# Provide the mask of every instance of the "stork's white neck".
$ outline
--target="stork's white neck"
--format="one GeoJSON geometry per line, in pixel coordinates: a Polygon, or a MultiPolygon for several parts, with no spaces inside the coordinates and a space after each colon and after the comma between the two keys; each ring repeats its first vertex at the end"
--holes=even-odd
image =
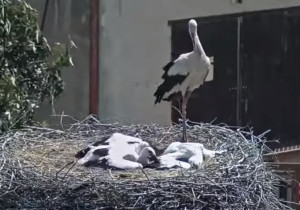
{"type": "Polygon", "coordinates": [[[194,34],[194,38],[193,39],[194,43],[194,47],[193,51],[198,54],[201,55],[206,55],[201,43],[197,33],[197,29],[194,34]]]}

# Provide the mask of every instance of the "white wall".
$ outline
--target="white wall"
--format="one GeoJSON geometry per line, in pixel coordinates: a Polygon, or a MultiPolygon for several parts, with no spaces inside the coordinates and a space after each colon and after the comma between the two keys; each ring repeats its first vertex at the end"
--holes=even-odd
{"type": "Polygon", "coordinates": [[[170,40],[171,34],[168,25],[168,21],[172,20],[232,13],[277,8],[296,6],[300,5],[300,0],[243,0],[243,4],[233,4],[231,0],[102,0],[100,6],[101,15],[100,40],[100,117],[107,119],[116,118],[120,118],[142,123],[157,122],[165,125],[170,123],[170,103],[164,102],[154,107],[154,99],[153,94],[160,81],[160,77],[162,73],[161,67],[169,61],[170,57],[170,40]]]}
{"type": "MultiPolygon", "coordinates": [[[[55,110],[57,114],[64,114],[72,116],[76,119],[84,119],[89,113],[89,34],[89,6],[88,1],[68,0],[61,1],[57,0],[49,1],[46,22],[45,20],[44,34],[50,44],[57,42],[68,43],[68,35],[70,35],[72,39],[77,45],[78,49],[72,50],[73,62],[75,66],[71,68],[62,70],[62,76],[65,83],[65,91],[55,100],[55,110]]],[[[35,116],[35,120],[42,122],[44,121],[51,124],[56,122],[57,118],[51,118],[52,110],[50,103],[46,100],[37,111],[35,116]]],[[[46,0],[27,0],[27,2],[31,4],[33,8],[37,9],[39,13],[39,18],[40,24],[42,19],[46,0]]]]}

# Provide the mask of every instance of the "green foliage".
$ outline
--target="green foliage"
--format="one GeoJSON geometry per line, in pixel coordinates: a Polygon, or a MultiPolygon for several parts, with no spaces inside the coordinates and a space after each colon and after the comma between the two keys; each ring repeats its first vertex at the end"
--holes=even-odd
{"type": "Polygon", "coordinates": [[[21,0],[14,4],[9,0],[0,0],[0,132],[14,127],[18,127],[24,124],[31,123],[35,111],[44,100],[49,99],[52,103],[54,98],[61,94],[64,88],[64,84],[61,78],[61,70],[66,67],[72,65],[71,57],[67,46],[58,43],[51,49],[47,42],[46,38],[42,34],[38,25],[38,12],[25,2],[21,0]]]}

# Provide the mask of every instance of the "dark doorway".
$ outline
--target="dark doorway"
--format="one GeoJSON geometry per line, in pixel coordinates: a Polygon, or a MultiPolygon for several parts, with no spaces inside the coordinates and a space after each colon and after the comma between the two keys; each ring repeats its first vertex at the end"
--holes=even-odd
{"type": "MultiPolygon", "coordinates": [[[[197,19],[199,26],[198,32],[202,43],[207,55],[214,57],[214,77],[212,81],[206,83],[194,93],[188,105],[188,118],[193,121],[200,122],[210,122],[215,119],[215,123],[224,123],[235,126],[239,123],[253,127],[256,134],[272,129],[268,139],[280,139],[281,145],[273,145],[271,147],[288,146],[300,143],[300,15],[300,7],[284,9],[264,11],[233,15],[197,19]]],[[[172,58],[176,58],[180,54],[192,50],[187,28],[187,20],[171,22],[172,34],[172,58]]],[[[172,121],[177,122],[180,115],[172,108],[172,121]]],[[[173,100],[173,105],[178,106],[178,102],[173,100]]]]}
{"type": "Polygon", "coordinates": [[[282,146],[286,146],[299,144],[300,124],[300,59],[300,9],[291,11],[288,10],[265,14],[258,14],[245,17],[243,21],[243,38],[242,42],[244,46],[243,51],[243,65],[244,81],[248,87],[244,97],[247,101],[249,109],[245,113],[244,122],[250,122],[255,128],[257,132],[262,132],[268,129],[272,131],[269,137],[281,140],[282,146]]]}

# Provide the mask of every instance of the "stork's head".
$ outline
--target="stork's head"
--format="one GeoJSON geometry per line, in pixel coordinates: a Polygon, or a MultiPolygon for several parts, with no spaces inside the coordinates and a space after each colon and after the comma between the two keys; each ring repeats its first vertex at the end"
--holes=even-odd
{"type": "Polygon", "coordinates": [[[193,19],[192,18],[189,22],[189,31],[192,41],[193,46],[195,46],[195,36],[197,33],[197,22],[193,19]]]}
{"type": "Polygon", "coordinates": [[[156,153],[153,148],[149,147],[145,147],[141,152],[140,156],[137,161],[143,165],[143,166],[147,166],[151,164],[159,162],[157,157],[156,154],[156,153]]]}
{"type": "Polygon", "coordinates": [[[191,34],[191,35],[195,33],[197,30],[197,22],[193,19],[192,18],[189,22],[189,31],[191,34]]]}

